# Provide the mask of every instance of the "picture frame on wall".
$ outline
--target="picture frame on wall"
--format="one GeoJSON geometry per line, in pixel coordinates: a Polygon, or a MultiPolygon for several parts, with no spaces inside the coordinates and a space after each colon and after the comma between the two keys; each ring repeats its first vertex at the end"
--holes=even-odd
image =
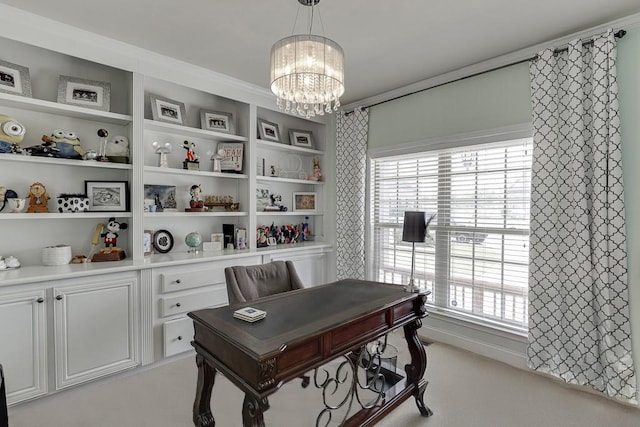
{"type": "Polygon", "coordinates": [[[306,212],[317,212],[317,194],[314,192],[293,192],[293,211],[306,212]]]}
{"type": "Polygon", "coordinates": [[[310,131],[294,129],[290,129],[289,132],[290,145],[294,146],[307,148],[311,149],[315,148],[313,147],[312,132],[310,131]]]}
{"type": "Polygon", "coordinates": [[[220,132],[233,134],[235,131],[235,124],[231,113],[212,111],[202,109],[200,110],[201,128],[205,130],[220,132]]]}
{"type": "Polygon", "coordinates": [[[88,211],[119,212],[128,212],[128,181],[85,181],[85,193],[88,200],[88,211]]]}
{"type": "Polygon", "coordinates": [[[271,122],[258,118],[258,131],[260,139],[267,141],[280,142],[280,133],[278,124],[271,122]]]}
{"type": "Polygon", "coordinates": [[[185,104],[177,101],[154,94],[149,94],[152,113],[152,117],[154,121],[158,121],[180,125],[185,125],[186,113],[185,104]]]}
{"type": "Polygon", "coordinates": [[[32,97],[32,91],[29,70],[27,67],[0,60],[0,92],[1,92],[28,97],[32,97]]]}
{"type": "Polygon", "coordinates": [[[105,111],[110,111],[110,100],[111,84],[108,82],[104,82],[84,79],[61,75],[59,78],[57,103],[66,104],[105,111]]]}

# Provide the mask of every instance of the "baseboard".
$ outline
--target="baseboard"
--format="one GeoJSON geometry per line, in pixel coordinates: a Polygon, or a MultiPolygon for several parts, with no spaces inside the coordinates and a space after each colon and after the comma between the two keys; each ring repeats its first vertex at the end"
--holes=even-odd
{"type": "Polygon", "coordinates": [[[450,320],[443,316],[430,315],[417,333],[422,341],[435,341],[450,345],[502,362],[521,369],[528,369],[526,361],[526,343],[521,339],[507,337],[502,334],[493,334],[488,330],[480,330],[475,326],[466,326],[458,320],[450,320]]]}

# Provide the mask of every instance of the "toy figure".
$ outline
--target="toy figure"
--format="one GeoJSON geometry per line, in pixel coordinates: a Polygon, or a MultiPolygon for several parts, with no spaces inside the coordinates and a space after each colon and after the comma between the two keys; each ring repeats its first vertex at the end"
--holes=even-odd
{"type": "Polygon", "coordinates": [[[18,198],[18,197],[17,193],[13,190],[8,189],[4,188],[6,187],[0,186],[0,201],[2,204],[0,207],[0,211],[2,211],[5,207],[9,199],[18,198]]]}
{"type": "Polygon", "coordinates": [[[26,132],[25,127],[20,123],[14,119],[1,113],[0,116],[0,153],[18,153],[22,151],[19,145],[22,141],[26,132]]]}
{"type": "Polygon", "coordinates": [[[101,139],[100,145],[99,152],[96,158],[97,161],[106,162],[110,161],[106,155],[106,148],[108,133],[107,129],[100,128],[102,129],[98,129],[97,134],[101,139]]]}
{"type": "Polygon", "coordinates": [[[35,182],[30,186],[29,195],[29,206],[27,210],[28,213],[48,213],[48,201],[50,198],[47,193],[44,185],[39,182],[35,182]]]}
{"type": "Polygon", "coordinates": [[[308,223],[309,217],[305,217],[305,222],[302,223],[302,241],[308,241],[310,236],[309,224],[308,223]]]}
{"type": "Polygon", "coordinates": [[[118,222],[114,217],[108,219],[109,220],[106,226],[107,231],[101,234],[104,240],[105,247],[110,248],[116,247],[118,235],[118,231],[127,229],[127,224],[118,222]]]}
{"type": "Polygon", "coordinates": [[[313,180],[318,181],[322,181],[322,174],[320,169],[319,160],[318,158],[314,158],[313,161],[313,180]]]}
{"type": "Polygon", "coordinates": [[[115,136],[112,140],[107,142],[105,150],[106,156],[109,161],[117,163],[128,163],[129,159],[129,141],[127,137],[123,136],[115,136]]]}
{"type": "Polygon", "coordinates": [[[58,158],[78,159],[82,159],[84,155],[84,151],[80,144],[80,140],[74,131],[55,129],[50,136],[44,135],[42,136],[42,140],[45,144],[44,145],[55,149],[52,156],[58,158]]]}
{"type": "Polygon", "coordinates": [[[189,191],[191,199],[190,202],[190,207],[193,209],[198,208],[202,208],[204,207],[204,203],[201,197],[202,191],[201,185],[199,184],[195,184],[191,186],[189,191]]]}
{"type": "Polygon", "coordinates": [[[186,158],[183,162],[183,168],[190,170],[199,170],[199,159],[194,150],[195,148],[195,143],[190,142],[185,140],[183,144],[183,149],[187,150],[187,154],[186,158]]]}

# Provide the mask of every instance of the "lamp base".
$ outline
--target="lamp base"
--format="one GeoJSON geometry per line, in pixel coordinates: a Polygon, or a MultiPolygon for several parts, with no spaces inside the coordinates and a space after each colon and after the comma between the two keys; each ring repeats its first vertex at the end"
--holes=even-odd
{"type": "Polygon", "coordinates": [[[405,286],[405,292],[412,293],[417,293],[420,291],[418,287],[417,288],[412,280],[405,286]]]}

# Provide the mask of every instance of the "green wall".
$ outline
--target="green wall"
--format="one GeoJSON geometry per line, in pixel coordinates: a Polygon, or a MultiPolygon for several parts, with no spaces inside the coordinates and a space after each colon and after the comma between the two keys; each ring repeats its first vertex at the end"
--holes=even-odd
{"type": "MultiPolygon", "coordinates": [[[[370,108],[369,149],[376,149],[405,143],[422,141],[426,139],[530,122],[531,112],[528,64],[522,63],[395,100],[370,108]]],[[[636,369],[640,373],[640,162],[640,28],[629,30],[624,38],[618,40],[618,76],[624,162],[624,168],[628,258],[633,347],[636,369]]]]}

